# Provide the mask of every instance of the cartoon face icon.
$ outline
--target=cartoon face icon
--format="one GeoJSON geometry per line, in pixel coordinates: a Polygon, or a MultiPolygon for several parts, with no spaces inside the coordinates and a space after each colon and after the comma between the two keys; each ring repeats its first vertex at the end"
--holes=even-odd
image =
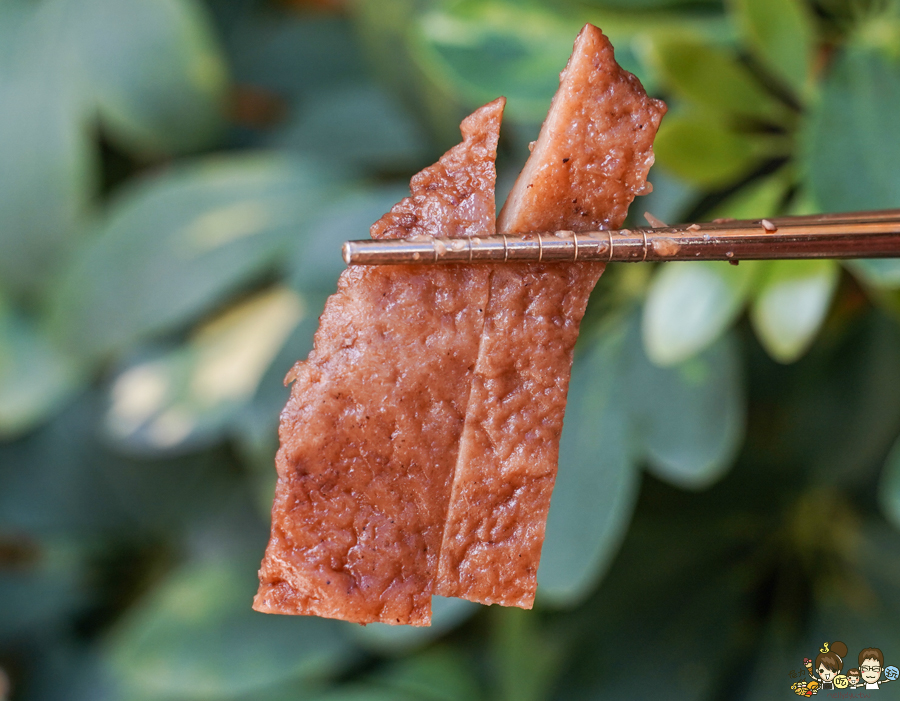
{"type": "MultiPolygon", "coordinates": [[[[820,664],[817,670],[819,677],[824,681],[831,681],[835,677],[836,673],[835,671],[827,668],[824,664],[820,664]]],[[[880,674],[880,668],[879,671],[880,674]]]]}
{"type": "Polygon", "coordinates": [[[848,677],[844,675],[837,675],[834,679],[834,684],[836,688],[843,689],[848,687],[849,685],[848,677]]]}
{"type": "Polygon", "coordinates": [[[860,667],[859,667],[862,679],[867,683],[876,683],[881,676],[882,668],[878,660],[873,658],[869,658],[864,660],[860,667]]]}
{"type": "Polygon", "coordinates": [[[895,666],[888,666],[884,671],[885,678],[892,681],[898,679],[900,676],[900,670],[895,666]]]}

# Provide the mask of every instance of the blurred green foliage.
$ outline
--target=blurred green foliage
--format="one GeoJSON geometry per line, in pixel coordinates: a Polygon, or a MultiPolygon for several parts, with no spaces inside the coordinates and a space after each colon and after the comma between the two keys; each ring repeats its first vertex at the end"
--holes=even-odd
{"type": "Polygon", "coordinates": [[[579,341],[535,611],[507,610],[436,598],[434,626],[417,630],[255,614],[249,607],[268,530],[278,413],[287,396],[281,378],[310,348],[317,317],[341,269],[339,242],[356,237],[405,193],[408,178],[456,141],[462,116],[501,93],[510,98],[499,158],[500,200],[526,157],[579,27],[590,20],[612,37],[620,61],[671,106],[657,140],[654,192],[634,205],[634,222],[646,210],[670,221],[896,207],[900,196],[900,3],[893,0],[309,0],[0,0],[0,700],[316,700],[767,699],[789,691],[789,674],[828,639],[881,647],[894,664],[900,648],[900,270],[898,261],[690,263],[610,268],[597,287],[579,341]]]}

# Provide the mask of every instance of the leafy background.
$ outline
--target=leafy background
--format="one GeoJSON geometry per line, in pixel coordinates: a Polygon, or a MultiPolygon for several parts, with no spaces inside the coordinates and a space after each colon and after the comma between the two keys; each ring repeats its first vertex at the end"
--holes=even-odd
{"type": "Polygon", "coordinates": [[[436,599],[432,629],[404,629],[255,614],[249,607],[268,526],[277,417],[287,392],[280,381],[294,360],[307,354],[318,315],[342,267],[338,243],[365,236],[368,226],[404,194],[409,177],[457,140],[461,116],[501,93],[510,98],[499,160],[501,199],[528,152],[580,25],[591,20],[613,39],[619,60],[671,106],[656,143],[655,192],[633,206],[669,222],[894,207],[900,202],[900,6],[886,0],[460,0],[0,0],[0,699],[301,700],[770,699],[790,695],[791,673],[826,640],[843,639],[852,651],[875,644],[896,664],[900,656],[900,268],[896,261],[698,263],[610,267],[593,297],[578,350],[536,606],[531,613],[436,599]]]}

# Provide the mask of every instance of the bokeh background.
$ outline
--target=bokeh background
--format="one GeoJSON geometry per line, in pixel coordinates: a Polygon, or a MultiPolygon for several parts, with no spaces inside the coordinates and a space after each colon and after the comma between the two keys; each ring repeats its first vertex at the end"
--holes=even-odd
{"type": "Polygon", "coordinates": [[[671,106],[657,139],[653,194],[634,203],[634,221],[647,210],[666,222],[900,206],[900,7],[884,0],[345,0],[0,0],[0,700],[273,701],[337,700],[789,699],[792,674],[828,640],[884,650],[888,664],[900,661],[900,267],[897,261],[622,264],[609,268],[592,299],[578,350],[536,606],[531,612],[438,599],[432,628],[412,629],[256,614],[249,609],[267,533],[278,413],[285,400],[284,374],[308,350],[321,307],[342,268],[338,243],[367,235],[368,226],[407,192],[408,178],[457,141],[462,116],[501,93],[509,99],[499,158],[501,201],[528,153],[580,25],[593,21],[613,39],[619,61],[671,106]]]}

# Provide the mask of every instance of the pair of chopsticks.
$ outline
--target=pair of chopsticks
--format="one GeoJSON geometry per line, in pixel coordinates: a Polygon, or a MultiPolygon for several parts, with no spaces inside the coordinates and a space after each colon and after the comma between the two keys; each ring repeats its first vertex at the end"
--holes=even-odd
{"type": "MultiPolygon", "coordinates": [[[[900,257],[900,209],[749,220],[718,219],[708,223],[585,232],[559,231],[518,236],[504,235],[480,238],[454,238],[424,237],[408,239],[348,241],[343,246],[343,258],[348,265],[542,262],[620,261],[625,262],[704,260],[738,261],[749,260],[900,257]]],[[[658,223],[648,214],[648,220],[658,223]]]]}

